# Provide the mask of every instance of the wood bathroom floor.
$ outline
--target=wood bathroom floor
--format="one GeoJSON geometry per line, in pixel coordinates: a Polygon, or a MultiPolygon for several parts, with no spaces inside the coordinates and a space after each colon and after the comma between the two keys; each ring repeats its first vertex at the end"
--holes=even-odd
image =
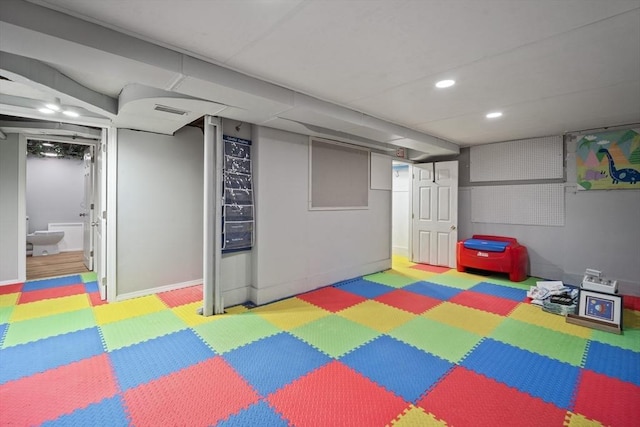
{"type": "Polygon", "coordinates": [[[27,256],[26,263],[26,272],[27,280],[31,280],[66,275],[83,273],[88,271],[83,262],[83,251],[73,251],[71,252],[62,252],[58,254],[52,255],[34,257],[32,256],[27,256]]]}

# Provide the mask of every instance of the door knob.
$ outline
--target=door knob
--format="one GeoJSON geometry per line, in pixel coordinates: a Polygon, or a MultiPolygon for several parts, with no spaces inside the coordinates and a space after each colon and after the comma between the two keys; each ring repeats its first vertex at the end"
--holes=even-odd
{"type": "Polygon", "coordinates": [[[456,230],[456,226],[455,225],[451,225],[450,230],[456,230]]]}
{"type": "Polygon", "coordinates": [[[88,216],[88,214],[86,213],[80,213],[79,216],[82,217],[88,216]]]}

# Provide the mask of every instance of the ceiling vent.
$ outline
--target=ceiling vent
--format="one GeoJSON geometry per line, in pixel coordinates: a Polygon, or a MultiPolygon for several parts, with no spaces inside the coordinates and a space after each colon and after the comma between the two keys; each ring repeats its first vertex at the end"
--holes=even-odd
{"type": "Polygon", "coordinates": [[[187,111],[181,110],[174,108],[162,105],[157,104],[154,106],[154,110],[182,116],[186,115],[189,113],[187,111]]]}

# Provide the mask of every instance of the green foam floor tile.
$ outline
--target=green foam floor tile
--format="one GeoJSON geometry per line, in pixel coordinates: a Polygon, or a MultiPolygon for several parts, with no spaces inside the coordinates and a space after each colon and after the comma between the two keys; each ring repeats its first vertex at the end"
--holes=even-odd
{"type": "Polygon", "coordinates": [[[108,352],[111,351],[155,338],[184,329],[188,327],[179,317],[169,310],[165,310],[118,321],[99,326],[108,352]]]}
{"type": "Polygon", "coordinates": [[[466,290],[485,280],[486,278],[482,276],[477,276],[458,272],[453,269],[454,273],[445,273],[427,278],[426,281],[460,289],[466,290]]]}
{"type": "Polygon", "coordinates": [[[91,308],[87,308],[53,315],[20,321],[10,323],[3,343],[3,348],[36,341],[45,338],[82,330],[96,326],[96,322],[91,308]]]}
{"type": "Polygon", "coordinates": [[[567,334],[513,319],[507,318],[493,330],[489,337],[517,347],[577,366],[581,366],[583,356],[587,344],[587,340],[576,336],[567,334]]]}
{"type": "Polygon", "coordinates": [[[418,281],[418,279],[413,278],[394,273],[384,272],[364,276],[364,279],[381,284],[389,286],[396,288],[401,288],[410,284],[414,283],[418,281]]]}
{"type": "Polygon", "coordinates": [[[197,334],[212,348],[217,352],[221,354],[255,341],[275,334],[280,332],[281,330],[260,316],[252,313],[242,313],[222,318],[218,320],[193,327],[197,334]]]}
{"type": "Polygon", "coordinates": [[[95,281],[97,281],[97,274],[94,272],[88,272],[84,273],[81,273],[80,275],[83,282],[83,283],[87,283],[95,281]]]}
{"type": "Polygon", "coordinates": [[[380,334],[380,332],[339,316],[331,315],[312,322],[294,329],[289,332],[303,340],[331,357],[337,358],[371,340],[380,334]]]}
{"type": "Polygon", "coordinates": [[[593,341],[597,341],[603,343],[640,353],[640,329],[632,329],[626,328],[621,335],[611,333],[597,330],[594,330],[590,339],[593,341]]]}
{"type": "Polygon", "coordinates": [[[454,363],[459,362],[482,338],[480,335],[426,318],[418,317],[413,320],[398,327],[386,334],[398,339],[408,344],[454,363]]]}
{"type": "Polygon", "coordinates": [[[500,285],[523,290],[529,290],[531,286],[536,286],[537,281],[541,281],[545,279],[530,277],[525,280],[521,282],[513,282],[509,280],[506,276],[501,276],[495,275],[493,276],[487,277],[482,281],[486,282],[500,285]]]}
{"type": "Polygon", "coordinates": [[[14,309],[14,306],[9,306],[7,307],[0,307],[0,324],[4,324],[9,323],[9,320],[12,313],[14,309]]]}

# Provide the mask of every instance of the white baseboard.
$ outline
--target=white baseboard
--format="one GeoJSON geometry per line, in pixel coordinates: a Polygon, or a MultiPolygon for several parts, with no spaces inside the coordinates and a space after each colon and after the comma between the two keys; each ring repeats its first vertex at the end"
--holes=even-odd
{"type": "Polygon", "coordinates": [[[8,280],[0,281],[0,286],[5,286],[19,284],[24,283],[24,281],[21,281],[17,279],[13,280],[12,278],[12,280],[8,280]]]}
{"type": "Polygon", "coordinates": [[[250,300],[256,304],[261,305],[292,296],[345,280],[386,270],[391,268],[391,259],[386,259],[367,264],[355,266],[333,271],[323,273],[318,275],[307,277],[265,288],[258,288],[251,286],[249,290],[250,300]]]}
{"type": "Polygon", "coordinates": [[[168,291],[180,289],[197,285],[202,285],[202,279],[196,279],[196,280],[166,285],[158,287],[117,295],[115,301],[121,301],[134,298],[145,296],[168,291]]]}

